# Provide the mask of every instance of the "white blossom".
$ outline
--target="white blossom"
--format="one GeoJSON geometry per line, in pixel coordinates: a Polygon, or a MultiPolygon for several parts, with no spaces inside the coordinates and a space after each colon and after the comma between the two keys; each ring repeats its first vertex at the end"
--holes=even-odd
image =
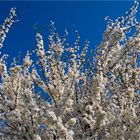
{"type": "MultiPolygon", "coordinates": [[[[80,44],[79,45],[80,37],[76,31],[76,42],[71,47],[66,41],[66,37],[68,33],[63,38],[58,35],[54,26],[54,22],[51,22],[50,34],[48,37],[48,49],[46,49],[42,35],[40,33],[36,33],[37,49],[35,50],[37,57],[34,61],[34,52],[28,51],[22,62],[19,66],[14,60],[14,65],[9,66],[6,62],[8,55],[4,54],[0,59],[0,139],[5,140],[87,140],[104,140],[140,140],[140,129],[139,125],[140,119],[140,94],[137,93],[140,91],[140,76],[139,63],[140,27],[135,15],[136,14],[139,2],[136,0],[129,12],[128,11],[124,17],[119,17],[114,21],[106,17],[107,22],[107,26],[102,39],[101,43],[97,48],[97,53],[89,59],[87,58],[88,52],[89,42],[86,42],[82,50],[79,52],[80,44]],[[128,33],[134,28],[134,35],[128,33]],[[42,98],[42,94],[46,94],[47,99],[42,98]]],[[[0,48],[2,47],[10,27],[14,23],[14,19],[16,15],[15,9],[11,9],[9,17],[4,22],[0,30],[0,48]]]]}

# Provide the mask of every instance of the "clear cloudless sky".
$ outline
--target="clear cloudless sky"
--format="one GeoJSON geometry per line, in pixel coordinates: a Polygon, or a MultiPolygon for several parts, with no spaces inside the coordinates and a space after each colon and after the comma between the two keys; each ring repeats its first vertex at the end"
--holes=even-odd
{"type": "MultiPolygon", "coordinates": [[[[26,51],[36,46],[36,41],[35,36],[37,31],[40,31],[40,29],[49,25],[50,20],[54,21],[57,31],[60,35],[64,35],[64,30],[67,29],[69,33],[69,40],[72,44],[75,38],[74,33],[75,29],[78,29],[81,39],[81,45],[86,40],[90,40],[90,48],[94,48],[96,44],[98,46],[102,38],[102,34],[105,29],[106,25],[106,21],[104,19],[105,16],[109,16],[113,19],[117,18],[116,17],[124,15],[127,10],[133,5],[133,1],[115,1],[110,1],[51,1],[0,1],[0,24],[2,24],[4,20],[8,15],[8,13],[11,7],[16,7],[17,11],[17,18],[19,22],[13,25],[4,43],[3,51],[11,56],[8,61],[15,56],[17,56],[19,51],[21,51],[23,55],[27,52],[26,51]],[[37,26],[37,30],[33,29],[37,26]]],[[[43,28],[43,34],[44,40],[47,39],[47,28],[43,28]]],[[[140,9],[138,13],[140,15],[140,9]]],[[[47,47],[47,44],[44,45],[47,47]]]]}
{"type": "MultiPolygon", "coordinates": [[[[39,31],[45,26],[43,30],[43,36],[46,41],[47,39],[48,29],[46,28],[49,24],[51,19],[53,22],[54,20],[57,31],[60,35],[64,35],[64,30],[67,29],[69,33],[68,39],[69,43],[73,43],[75,38],[74,32],[76,28],[78,30],[81,38],[81,44],[83,44],[85,40],[90,40],[90,48],[95,48],[95,45],[99,45],[102,38],[102,34],[105,29],[106,25],[106,21],[104,21],[104,16],[109,16],[113,19],[115,19],[119,16],[125,15],[125,12],[129,10],[133,4],[133,1],[110,1],[68,1],[51,1],[53,2],[45,1],[0,1],[0,24],[2,24],[4,20],[8,15],[9,11],[11,7],[17,7],[17,19],[20,21],[14,25],[11,29],[4,43],[4,47],[2,50],[4,53],[9,54],[8,63],[10,63],[13,57],[17,57],[20,50],[24,56],[27,50],[31,49],[36,46],[36,41],[35,36],[37,31],[39,31]],[[37,30],[33,29],[37,26],[37,30]]],[[[41,96],[48,98],[44,92],[41,96]]],[[[140,9],[137,14],[137,17],[140,17],[140,9]]],[[[47,49],[47,42],[45,41],[45,46],[47,49]]],[[[47,101],[51,102],[50,97],[47,101]]]]}

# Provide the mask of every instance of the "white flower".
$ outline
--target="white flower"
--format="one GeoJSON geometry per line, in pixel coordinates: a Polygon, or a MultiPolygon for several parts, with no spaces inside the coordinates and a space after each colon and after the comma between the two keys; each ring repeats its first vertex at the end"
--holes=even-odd
{"type": "Polygon", "coordinates": [[[37,134],[35,135],[34,136],[34,140],[41,140],[41,137],[37,134]]]}
{"type": "Polygon", "coordinates": [[[73,100],[69,98],[68,100],[67,98],[66,105],[68,106],[72,106],[73,104],[73,100]]]}
{"type": "Polygon", "coordinates": [[[49,119],[50,119],[54,121],[57,121],[57,118],[54,112],[52,111],[48,111],[48,114],[47,112],[49,119]]]}
{"type": "Polygon", "coordinates": [[[127,93],[130,99],[133,99],[134,95],[134,88],[130,88],[130,86],[127,90],[127,93]]]}
{"type": "Polygon", "coordinates": [[[91,105],[87,105],[86,108],[86,110],[92,112],[92,106],[91,105]]]}
{"type": "Polygon", "coordinates": [[[67,127],[72,126],[74,126],[76,122],[76,118],[71,118],[66,124],[67,127]]]}
{"type": "Polygon", "coordinates": [[[29,67],[32,63],[32,61],[30,59],[29,52],[27,52],[27,54],[24,60],[24,65],[23,63],[24,67],[29,67]]]}

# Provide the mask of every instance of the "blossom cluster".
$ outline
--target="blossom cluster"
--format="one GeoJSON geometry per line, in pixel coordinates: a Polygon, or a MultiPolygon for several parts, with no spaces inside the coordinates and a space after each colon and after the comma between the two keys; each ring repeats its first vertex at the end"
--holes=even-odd
{"type": "MultiPolygon", "coordinates": [[[[138,125],[140,122],[140,94],[138,94],[140,90],[140,69],[138,64],[140,56],[140,25],[135,16],[136,14],[139,2],[136,0],[133,6],[130,10],[124,17],[120,17],[113,21],[107,17],[106,19],[108,23],[101,42],[97,49],[96,55],[92,55],[91,60],[88,57],[89,42],[86,42],[83,49],[79,49],[80,45],[79,41],[80,37],[76,30],[76,40],[74,44],[70,46],[66,41],[67,35],[67,30],[63,38],[59,36],[54,26],[54,22],[51,22],[50,34],[48,37],[48,49],[46,50],[44,46],[43,36],[39,33],[36,34],[37,47],[35,53],[37,60],[32,59],[33,52],[27,52],[22,64],[18,65],[16,62],[9,68],[7,67],[6,62],[7,55],[4,54],[0,59],[0,74],[1,78],[0,85],[0,139],[5,140],[89,140],[140,140],[140,126],[138,125]],[[49,97],[50,101],[44,100],[41,96],[42,93],[49,97]],[[129,35],[129,34],[134,27],[136,33],[129,35]]],[[[15,9],[11,9],[9,17],[5,21],[0,31],[0,45],[2,46],[9,29],[14,21],[14,17],[16,16],[15,9]]]]}

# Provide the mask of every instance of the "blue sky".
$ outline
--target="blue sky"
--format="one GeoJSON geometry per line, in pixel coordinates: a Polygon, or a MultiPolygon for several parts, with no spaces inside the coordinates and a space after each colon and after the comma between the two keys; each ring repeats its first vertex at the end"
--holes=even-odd
{"type": "MultiPolygon", "coordinates": [[[[81,39],[81,45],[87,38],[90,42],[90,48],[93,48],[101,42],[102,34],[106,26],[106,22],[104,20],[104,16],[109,16],[113,19],[117,18],[116,17],[124,15],[125,11],[129,10],[133,3],[133,1],[88,1],[90,2],[84,1],[70,1],[72,2],[64,1],[51,1],[53,2],[45,1],[31,1],[27,2],[23,1],[24,2],[16,1],[12,2],[8,1],[0,1],[0,23],[2,23],[4,19],[8,14],[10,7],[17,7],[17,18],[20,22],[16,23],[10,31],[6,40],[5,39],[4,47],[3,51],[11,56],[8,61],[15,56],[17,56],[20,50],[24,56],[25,52],[30,49],[35,46],[36,46],[36,42],[35,37],[36,32],[34,29],[34,25],[39,29],[45,26],[46,27],[49,25],[49,21],[52,20],[54,21],[58,32],[63,35],[65,28],[67,28],[69,35],[69,40],[72,44],[75,38],[74,33],[74,29],[78,29],[81,39]]],[[[47,39],[47,32],[48,28],[44,28],[43,33],[44,40],[47,39]]],[[[139,12],[138,14],[140,14],[140,10],[139,12]]],[[[46,46],[47,48],[47,43],[46,46]]]]}

